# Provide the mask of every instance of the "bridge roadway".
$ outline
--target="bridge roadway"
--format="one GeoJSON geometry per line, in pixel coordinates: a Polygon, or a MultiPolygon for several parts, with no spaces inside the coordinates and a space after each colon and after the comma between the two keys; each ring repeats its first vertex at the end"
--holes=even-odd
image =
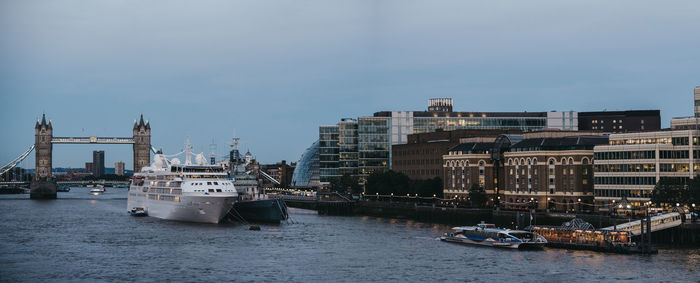
{"type": "Polygon", "coordinates": [[[92,136],[90,137],[54,137],[50,140],[52,144],[135,144],[134,138],[126,137],[98,137],[92,136]]]}

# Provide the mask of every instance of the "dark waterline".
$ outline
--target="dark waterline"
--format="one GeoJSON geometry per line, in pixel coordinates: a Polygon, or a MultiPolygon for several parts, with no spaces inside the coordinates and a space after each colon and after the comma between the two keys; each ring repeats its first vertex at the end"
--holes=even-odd
{"type": "Polygon", "coordinates": [[[126,214],[126,189],[107,188],[105,195],[90,195],[87,188],[74,188],[68,193],[59,193],[59,200],[33,201],[26,195],[0,195],[0,281],[199,281],[340,281],[347,282],[370,281],[544,281],[548,282],[634,280],[651,281],[697,281],[700,262],[700,249],[662,249],[657,256],[623,255],[552,249],[541,251],[515,251],[450,244],[436,240],[449,226],[374,217],[319,217],[315,211],[291,209],[292,221],[278,225],[261,225],[262,231],[249,231],[246,226],[239,224],[212,225],[166,221],[148,217],[136,218],[126,214]]]}

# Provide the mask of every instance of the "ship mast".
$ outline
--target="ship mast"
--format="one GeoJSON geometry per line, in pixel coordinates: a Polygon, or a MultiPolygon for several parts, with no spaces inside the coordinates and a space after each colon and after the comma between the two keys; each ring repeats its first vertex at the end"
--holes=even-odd
{"type": "Polygon", "coordinates": [[[192,147],[190,143],[189,137],[187,137],[185,147],[185,151],[186,155],[185,160],[185,165],[192,165],[191,159],[192,151],[192,147]]]}

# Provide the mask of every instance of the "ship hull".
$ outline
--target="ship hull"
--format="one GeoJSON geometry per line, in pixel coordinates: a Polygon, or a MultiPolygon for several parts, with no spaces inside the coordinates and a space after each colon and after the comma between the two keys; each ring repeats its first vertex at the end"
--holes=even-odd
{"type": "Polygon", "coordinates": [[[222,218],[226,215],[233,206],[236,201],[236,197],[198,196],[188,196],[184,195],[179,197],[179,202],[164,200],[160,200],[148,199],[144,196],[137,196],[140,194],[135,192],[130,192],[127,207],[127,212],[135,208],[143,208],[149,216],[169,220],[205,223],[219,223],[222,218]]]}
{"type": "Polygon", "coordinates": [[[242,201],[236,202],[231,211],[231,215],[238,217],[242,217],[245,221],[252,222],[256,222],[277,223],[288,218],[288,214],[286,205],[282,199],[268,199],[266,200],[262,200],[242,201]]]}

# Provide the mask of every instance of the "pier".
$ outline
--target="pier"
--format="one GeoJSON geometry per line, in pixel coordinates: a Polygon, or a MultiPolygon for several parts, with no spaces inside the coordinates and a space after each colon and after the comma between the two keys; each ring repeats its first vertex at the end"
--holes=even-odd
{"type": "MultiPolygon", "coordinates": [[[[318,198],[301,196],[282,196],[289,207],[315,210],[321,215],[361,215],[402,219],[408,219],[430,223],[437,223],[451,225],[463,225],[467,223],[477,223],[484,221],[495,224],[500,227],[505,227],[515,229],[523,229],[531,225],[542,225],[557,226],[577,218],[599,227],[606,227],[599,230],[615,230],[629,232],[633,241],[642,241],[639,226],[640,220],[631,220],[601,215],[591,214],[556,213],[499,210],[489,209],[450,207],[434,205],[421,205],[417,203],[405,202],[333,200],[324,201],[318,198]],[[637,231],[628,227],[635,226],[637,231]]],[[[700,246],[700,223],[682,223],[679,216],[675,214],[666,214],[660,217],[652,218],[652,222],[661,219],[675,218],[672,223],[668,222],[651,224],[651,242],[656,245],[667,246],[700,246]]]]}

